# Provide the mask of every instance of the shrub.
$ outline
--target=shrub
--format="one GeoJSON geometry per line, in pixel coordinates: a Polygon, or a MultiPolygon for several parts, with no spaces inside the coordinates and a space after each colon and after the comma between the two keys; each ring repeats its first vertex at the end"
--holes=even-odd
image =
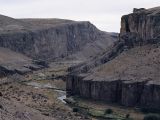
{"type": "Polygon", "coordinates": [[[130,114],[126,114],[126,118],[130,118],[130,114]]]}
{"type": "Polygon", "coordinates": [[[72,111],[74,112],[78,112],[78,108],[73,108],[72,111]]]}
{"type": "Polygon", "coordinates": [[[0,97],[4,96],[3,95],[0,91],[0,97]]]}
{"type": "Polygon", "coordinates": [[[4,110],[2,109],[4,109],[2,105],[0,105],[0,109],[4,110]]]}
{"type": "Polygon", "coordinates": [[[160,120],[160,115],[156,114],[149,114],[145,116],[143,120],[160,120]]]}
{"type": "Polygon", "coordinates": [[[111,109],[106,109],[105,112],[105,114],[112,114],[113,112],[113,110],[111,109]]]}

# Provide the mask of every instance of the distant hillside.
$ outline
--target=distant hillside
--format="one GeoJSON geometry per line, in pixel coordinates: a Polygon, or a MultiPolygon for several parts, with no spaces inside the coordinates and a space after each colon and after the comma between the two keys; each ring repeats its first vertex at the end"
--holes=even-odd
{"type": "Polygon", "coordinates": [[[64,58],[73,54],[77,56],[79,56],[74,59],[78,58],[80,60],[85,60],[82,58],[89,59],[88,55],[93,57],[95,56],[104,50],[115,41],[118,39],[109,34],[101,31],[97,29],[94,25],[89,22],[83,22],[67,20],[59,19],[16,19],[8,17],[1,15],[0,18],[0,47],[3,47],[8,48],[16,52],[19,52],[28,56],[29,57],[36,59],[42,59],[49,60],[60,59],[64,58]],[[93,50],[89,52],[88,46],[93,50]],[[84,53],[88,52],[87,54],[84,53]]]}

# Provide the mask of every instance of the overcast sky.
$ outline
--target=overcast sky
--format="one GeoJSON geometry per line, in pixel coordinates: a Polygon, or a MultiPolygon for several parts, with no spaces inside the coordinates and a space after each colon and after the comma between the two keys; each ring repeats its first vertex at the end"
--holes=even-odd
{"type": "Polygon", "coordinates": [[[136,7],[137,8],[143,7],[148,8],[155,7],[159,5],[160,5],[160,0],[0,0],[0,14],[6,15],[9,16],[16,18],[59,18],[76,20],[85,21],[90,21],[100,29],[105,31],[112,32],[119,32],[120,26],[120,19],[122,15],[132,12],[132,9],[136,7]]]}

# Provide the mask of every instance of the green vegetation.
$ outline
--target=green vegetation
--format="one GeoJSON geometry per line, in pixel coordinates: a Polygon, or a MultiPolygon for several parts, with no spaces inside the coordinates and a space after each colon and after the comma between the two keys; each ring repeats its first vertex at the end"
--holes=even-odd
{"type": "Polygon", "coordinates": [[[73,108],[72,111],[74,112],[78,112],[80,110],[77,108],[73,108]]]}
{"type": "Polygon", "coordinates": [[[113,110],[111,109],[106,109],[105,112],[105,114],[112,114],[113,112],[113,110]]]}
{"type": "Polygon", "coordinates": [[[88,114],[91,116],[97,117],[101,117],[104,116],[104,111],[100,110],[90,109],[88,109],[88,114]]]}
{"type": "MultiPolygon", "coordinates": [[[[84,99],[80,99],[77,95],[76,97],[71,97],[66,99],[66,102],[73,108],[78,108],[78,112],[79,112],[87,116],[91,116],[89,117],[94,118],[108,120],[136,120],[132,118],[135,118],[134,114],[128,114],[131,112],[127,113],[129,112],[126,113],[123,111],[120,112],[111,107],[108,106],[104,107],[100,107],[95,105],[93,101],[93,104],[88,104],[88,100],[84,99]]],[[[142,119],[143,119],[143,116],[139,117],[142,119]]]]}
{"type": "Polygon", "coordinates": [[[73,112],[80,112],[86,114],[88,117],[88,115],[99,119],[105,119],[109,120],[107,119],[114,120],[132,120],[134,119],[130,118],[130,114],[128,114],[125,116],[126,115],[122,115],[115,113],[114,113],[112,109],[100,110],[92,108],[87,108],[83,106],[84,107],[80,106],[77,106],[73,108],[73,112]]]}
{"type": "Polygon", "coordinates": [[[127,119],[130,118],[130,114],[126,114],[126,117],[127,119]]]}
{"type": "Polygon", "coordinates": [[[133,120],[130,116],[130,114],[126,114],[125,119],[123,120],[133,120]]]}

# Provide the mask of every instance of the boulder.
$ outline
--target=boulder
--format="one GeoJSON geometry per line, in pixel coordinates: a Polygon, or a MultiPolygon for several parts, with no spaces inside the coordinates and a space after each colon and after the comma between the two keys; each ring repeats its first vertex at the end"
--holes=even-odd
{"type": "Polygon", "coordinates": [[[133,13],[138,12],[145,10],[145,8],[134,8],[133,11],[133,13]]]}
{"type": "Polygon", "coordinates": [[[19,68],[17,68],[16,67],[15,72],[21,75],[23,75],[32,71],[33,70],[23,67],[19,68]]]}

